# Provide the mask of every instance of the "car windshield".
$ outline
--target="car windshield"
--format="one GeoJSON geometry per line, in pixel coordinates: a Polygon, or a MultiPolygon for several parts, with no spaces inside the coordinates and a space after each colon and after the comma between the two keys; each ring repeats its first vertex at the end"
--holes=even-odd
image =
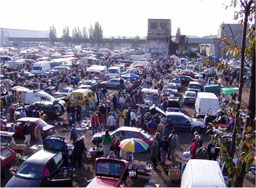
{"type": "Polygon", "coordinates": [[[36,125],[40,124],[38,123],[42,124],[42,127],[44,127],[48,125],[46,122],[41,119],[39,119],[36,121],[36,125]]]}
{"type": "Polygon", "coordinates": [[[115,69],[111,69],[110,68],[109,73],[117,73],[119,72],[115,69]]]}
{"type": "Polygon", "coordinates": [[[84,85],[92,85],[92,82],[87,81],[82,84],[84,85]]]}
{"type": "Polygon", "coordinates": [[[195,84],[191,84],[190,83],[189,88],[194,88],[198,89],[202,86],[195,84]]]}
{"type": "Polygon", "coordinates": [[[7,149],[3,149],[1,152],[0,156],[1,160],[2,161],[3,161],[11,155],[12,155],[12,152],[11,151],[7,149]]]}
{"type": "Polygon", "coordinates": [[[64,93],[68,93],[70,91],[67,89],[60,89],[59,92],[64,93]]]}
{"type": "Polygon", "coordinates": [[[125,164],[123,162],[117,161],[106,160],[101,160],[97,162],[97,170],[96,174],[100,176],[109,176],[113,177],[120,178],[125,168],[125,164]]]}
{"type": "Polygon", "coordinates": [[[44,167],[43,165],[31,163],[25,162],[24,161],[16,173],[16,176],[24,178],[33,179],[41,179],[43,175],[43,171],[44,167]]]}
{"type": "Polygon", "coordinates": [[[192,97],[196,97],[196,94],[194,93],[186,93],[186,96],[192,97]]]}
{"type": "Polygon", "coordinates": [[[32,67],[32,70],[41,70],[41,67],[32,67]]]}

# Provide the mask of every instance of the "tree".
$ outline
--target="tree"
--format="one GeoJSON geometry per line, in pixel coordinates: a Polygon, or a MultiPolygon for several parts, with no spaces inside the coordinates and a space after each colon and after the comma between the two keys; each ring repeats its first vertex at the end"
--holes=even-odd
{"type": "Polygon", "coordinates": [[[88,37],[87,28],[85,27],[83,27],[83,36],[82,34],[83,39],[88,39],[88,37]]]}
{"type": "Polygon", "coordinates": [[[180,39],[181,33],[179,26],[177,29],[176,36],[176,42],[179,42],[179,37],[180,39]]]}
{"type": "Polygon", "coordinates": [[[57,36],[56,29],[53,24],[51,27],[50,25],[49,32],[49,41],[51,45],[55,45],[54,44],[56,41],[57,36]]]}
{"type": "Polygon", "coordinates": [[[133,42],[132,41],[132,46],[134,49],[138,48],[139,44],[138,46],[138,43],[140,39],[141,38],[137,35],[136,35],[133,42]]]}
{"type": "Polygon", "coordinates": [[[69,42],[71,42],[71,38],[69,32],[69,28],[67,25],[63,30],[63,34],[62,39],[65,44],[68,45],[69,42]]]}
{"type": "MultiPolygon", "coordinates": [[[[255,120],[255,101],[255,32],[255,23],[252,21],[255,21],[253,17],[255,13],[255,0],[240,0],[240,11],[235,12],[235,19],[241,19],[239,22],[243,28],[242,39],[242,45],[240,48],[235,42],[231,44],[232,37],[223,37],[222,42],[226,44],[223,52],[231,53],[236,58],[241,58],[241,63],[239,80],[239,90],[238,101],[235,103],[231,103],[228,108],[233,109],[233,113],[236,119],[232,134],[231,147],[229,147],[227,142],[222,140],[222,143],[220,136],[217,140],[217,143],[221,146],[221,150],[220,154],[223,158],[222,162],[226,162],[226,167],[228,170],[229,176],[228,185],[231,186],[242,187],[245,174],[246,170],[248,170],[255,161],[254,156],[253,146],[255,142],[253,132],[253,123],[255,120]],[[251,80],[249,101],[248,110],[248,119],[246,119],[245,126],[242,133],[242,138],[237,138],[237,133],[241,133],[241,124],[244,120],[239,116],[242,109],[241,105],[244,81],[244,68],[246,61],[252,61],[251,69],[252,75],[251,80]],[[238,156],[238,161],[236,165],[233,161],[235,151],[238,156]],[[246,46],[246,37],[249,41],[249,46],[246,46]]],[[[230,6],[235,7],[237,6],[238,2],[237,0],[232,0],[230,6]]],[[[224,68],[226,67],[221,65],[220,67],[224,68]]]]}
{"type": "Polygon", "coordinates": [[[95,43],[99,45],[102,42],[103,38],[103,31],[101,25],[100,26],[99,22],[96,22],[94,26],[95,27],[90,26],[89,33],[89,37],[90,41],[94,44],[95,43]]]}
{"type": "Polygon", "coordinates": [[[83,36],[82,38],[82,34],[78,26],[74,28],[73,27],[72,34],[72,39],[74,43],[79,44],[82,40],[83,36]]]}

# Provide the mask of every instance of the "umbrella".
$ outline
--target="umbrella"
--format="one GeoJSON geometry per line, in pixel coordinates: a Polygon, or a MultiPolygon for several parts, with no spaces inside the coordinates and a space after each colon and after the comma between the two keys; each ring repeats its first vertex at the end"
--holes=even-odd
{"type": "Polygon", "coordinates": [[[121,76],[123,79],[135,79],[139,78],[139,76],[133,73],[128,73],[121,76]]]}
{"type": "Polygon", "coordinates": [[[238,88],[222,88],[222,92],[224,95],[233,94],[237,91],[238,91],[238,88]]]}
{"type": "Polygon", "coordinates": [[[141,139],[133,138],[129,138],[131,139],[126,139],[122,141],[121,142],[119,146],[121,149],[125,151],[134,153],[135,152],[143,152],[147,150],[148,148],[150,146],[141,139]]]}

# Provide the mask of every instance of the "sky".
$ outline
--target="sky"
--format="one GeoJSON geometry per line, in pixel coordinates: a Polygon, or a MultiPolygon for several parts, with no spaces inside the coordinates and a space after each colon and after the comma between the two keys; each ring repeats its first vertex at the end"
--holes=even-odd
{"type": "Polygon", "coordinates": [[[1,0],[0,23],[0,28],[26,29],[48,31],[50,26],[53,25],[56,27],[58,36],[62,36],[64,27],[69,26],[71,34],[73,28],[79,26],[80,30],[84,27],[88,28],[96,22],[99,22],[102,27],[104,37],[133,37],[138,36],[142,38],[147,36],[147,23],[148,19],[171,19],[171,34],[175,36],[179,26],[182,34],[192,36],[202,36],[217,35],[219,26],[223,23],[238,23],[233,19],[235,10],[229,7],[226,11],[225,6],[230,4],[231,0],[1,0]]]}

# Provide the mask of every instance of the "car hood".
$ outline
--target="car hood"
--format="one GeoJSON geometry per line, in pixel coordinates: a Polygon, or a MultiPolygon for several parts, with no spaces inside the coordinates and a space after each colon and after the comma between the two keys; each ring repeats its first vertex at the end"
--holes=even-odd
{"type": "Polygon", "coordinates": [[[33,180],[29,179],[21,178],[17,176],[14,175],[7,183],[5,186],[6,187],[40,187],[41,181],[40,179],[33,180]]]}
{"type": "Polygon", "coordinates": [[[192,118],[192,122],[191,123],[192,127],[194,127],[198,126],[202,128],[205,128],[206,126],[203,122],[202,120],[194,118],[192,118]]]}
{"type": "Polygon", "coordinates": [[[92,140],[95,140],[96,141],[101,139],[103,137],[101,136],[105,134],[105,132],[103,131],[101,132],[95,133],[92,138],[92,140]]]}
{"type": "Polygon", "coordinates": [[[118,182],[121,180],[117,179],[104,177],[95,177],[90,183],[87,187],[116,187],[118,186],[118,182]]]}

